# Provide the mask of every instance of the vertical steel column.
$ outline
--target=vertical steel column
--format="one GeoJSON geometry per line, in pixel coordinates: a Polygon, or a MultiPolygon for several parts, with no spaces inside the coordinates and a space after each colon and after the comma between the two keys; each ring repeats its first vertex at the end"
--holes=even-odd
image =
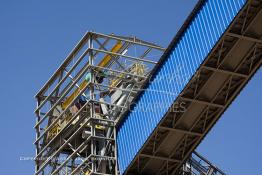
{"type": "MultiPolygon", "coordinates": [[[[91,130],[91,156],[95,155],[96,151],[96,147],[95,142],[93,136],[95,136],[95,126],[92,119],[93,118],[95,117],[94,112],[94,98],[95,100],[94,93],[94,73],[92,69],[90,69],[91,78],[90,79],[90,98],[91,102],[90,113],[91,122],[90,120],[91,130]]],[[[93,36],[92,33],[89,39],[89,47],[91,50],[89,54],[89,63],[92,67],[94,65],[93,50],[93,36]]],[[[95,159],[91,159],[92,161],[92,172],[90,173],[96,172],[96,170],[95,159]]]]}
{"type": "Polygon", "coordinates": [[[117,151],[116,136],[116,127],[114,122],[114,132],[113,130],[114,134],[114,151],[115,165],[115,175],[118,175],[118,166],[117,155],[117,151]]]}
{"type": "MultiPolygon", "coordinates": [[[[40,135],[40,126],[38,126],[35,128],[36,132],[36,140],[40,135]]],[[[39,168],[39,162],[36,158],[35,160],[35,172],[37,172],[39,168]]],[[[35,153],[36,155],[37,156],[39,152],[39,143],[37,143],[39,142],[35,143],[36,149],[35,153]]],[[[40,110],[37,110],[39,111],[35,114],[37,115],[36,122],[37,124],[40,120],[40,115],[39,117],[40,113],[40,110]]],[[[37,99],[37,108],[40,104],[40,102],[38,98],[37,99]]]]}

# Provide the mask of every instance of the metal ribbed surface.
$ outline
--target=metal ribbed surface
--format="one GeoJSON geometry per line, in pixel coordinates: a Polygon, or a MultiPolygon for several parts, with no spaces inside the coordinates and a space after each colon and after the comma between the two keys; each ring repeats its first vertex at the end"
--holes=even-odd
{"type": "Polygon", "coordinates": [[[150,135],[164,116],[177,97],[194,74],[200,65],[207,56],[237,14],[245,3],[247,0],[206,0],[203,4],[177,43],[174,45],[162,64],[155,73],[153,79],[148,85],[146,90],[140,96],[134,108],[126,117],[119,127],[117,135],[118,158],[119,168],[122,175],[150,135]]]}

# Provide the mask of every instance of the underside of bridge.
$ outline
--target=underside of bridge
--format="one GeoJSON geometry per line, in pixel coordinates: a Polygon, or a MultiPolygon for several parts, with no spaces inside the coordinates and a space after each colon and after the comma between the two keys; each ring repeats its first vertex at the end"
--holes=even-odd
{"type": "Polygon", "coordinates": [[[260,67],[262,62],[262,9],[262,1],[254,0],[247,3],[224,34],[208,56],[199,68],[193,77],[173,104],[184,104],[185,110],[179,112],[170,110],[151,135],[129,168],[126,174],[179,174],[180,167],[188,159],[191,154],[208,132],[214,125],[230,104],[233,101],[250,79],[260,67]]]}

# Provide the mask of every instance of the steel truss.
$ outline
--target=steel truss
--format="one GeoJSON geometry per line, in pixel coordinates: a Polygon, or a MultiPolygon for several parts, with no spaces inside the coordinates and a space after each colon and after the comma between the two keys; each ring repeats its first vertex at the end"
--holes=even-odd
{"type": "Polygon", "coordinates": [[[194,150],[230,104],[262,64],[262,45],[261,41],[262,33],[261,27],[262,11],[262,2],[258,0],[250,0],[241,11],[201,66],[197,72],[184,89],[174,104],[179,104],[183,103],[186,108],[181,111],[172,111],[172,107],[158,126],[151,135],[129,167],[126,174],[178,174],[182,166],[194,150]]]}
{"type": "Polygon", "coordinates": [[[179,175],[226,175],[224,172],[212,164],[206,159],[198,153],[196,152],[194,152],[191,156],[186,162],[180,170],[179,175]]]}
{"type": "Polygon", "coordinates": [[[113,35],[108,35],[92,32],[87,32],[52,76],[36,95],[37,105],[35,112],[37,121],[35,125],[36,135],[36,139],[34,143],[36,147],[36,154],[35,161],[36,163],[35,174],[49,174],[53,175],[58,174],[86,174],[118,174],[117,165],[117,154],[115,141],[116,137],[116,122],[129,107],[137,93],[143,85],[152,70],[165,49],[155,44],[143,41],[134,37],[125,37],[113,35]]]}

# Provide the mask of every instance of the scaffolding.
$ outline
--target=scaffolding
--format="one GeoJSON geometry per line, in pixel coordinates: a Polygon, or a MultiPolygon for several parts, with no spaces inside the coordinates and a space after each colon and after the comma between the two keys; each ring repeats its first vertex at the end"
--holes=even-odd
{"type": "Polygon", "coordinates": [[[152,70],[165,49],[155,44],[143,41],[135,37],[127,37],[117,36],[113,34],[108,35],[92,32],[87,32],[56,71],[36,95],[37,105],[35,112],[36,116],[36,124],[34,127],[36,131],[36,139],[34,143],[36,147],[35,168],[35,175],[42,174],[63,174],[67,175],[80,174],[86,175],[93,174],[118,174],[117,165],[117,154],[115,141],[116,137],[116,123],[129,108],[137,95],[149,77],[152,70]]]}

